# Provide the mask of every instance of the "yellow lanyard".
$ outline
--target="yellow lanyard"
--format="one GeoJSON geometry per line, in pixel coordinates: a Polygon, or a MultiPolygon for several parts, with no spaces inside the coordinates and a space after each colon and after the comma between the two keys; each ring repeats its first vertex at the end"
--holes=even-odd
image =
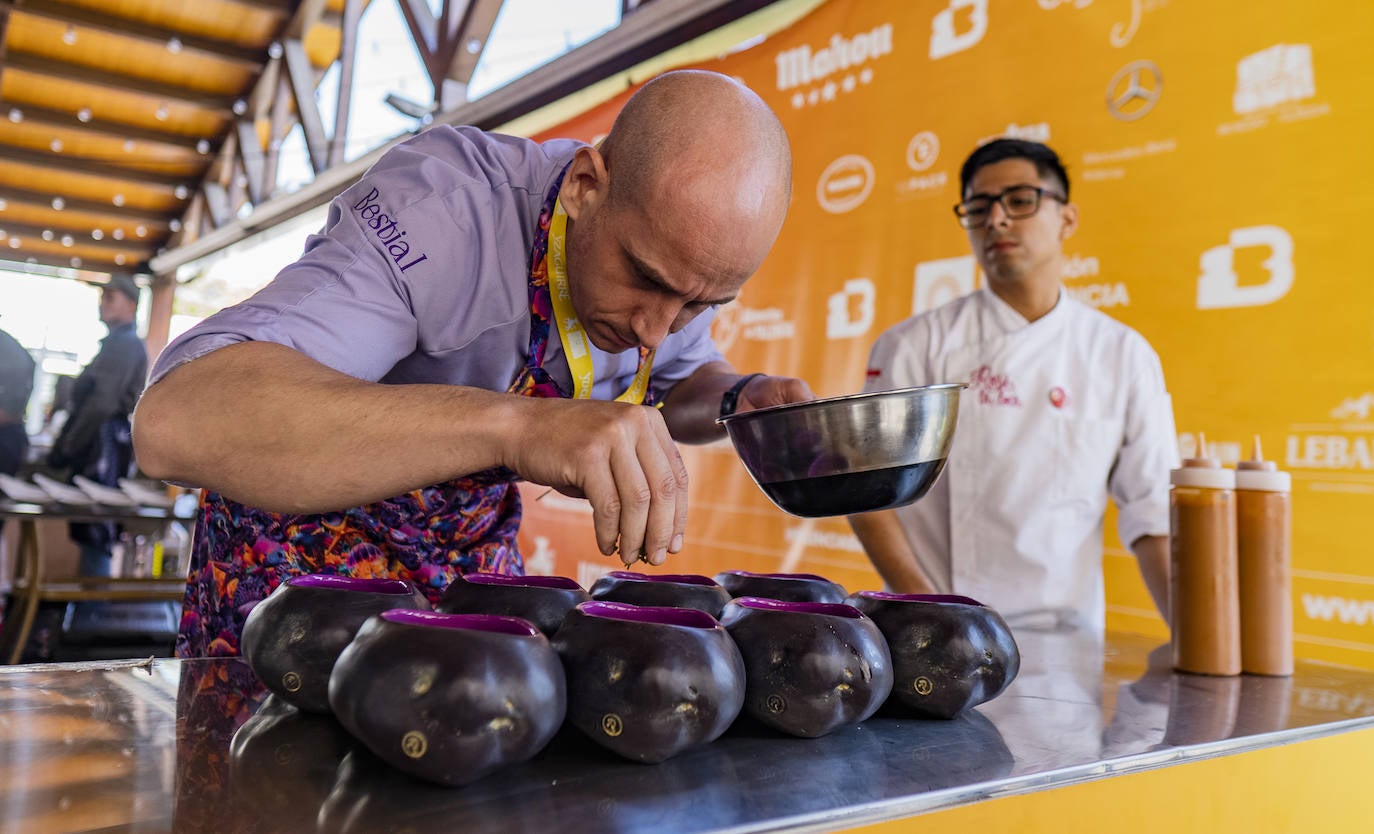
{"type": "MultiPolygon", "coordinates": [[[[573,308],[570,298],[566,268],[565,239],[567,216],[559,200],[556,204],[549,233],[546,260],[546,271],[550,284],[550,293],[556,325],[565,356],[571,371],[574,388],[573,398],[590,399],[593,382],[593,364],[590,352],[590,342],[573,308]]],[[[654,351],[641,350],[639,365],[631,385],[616,401],[637,404],[642,404],[647,394],[654,355],[654,351]]]]}

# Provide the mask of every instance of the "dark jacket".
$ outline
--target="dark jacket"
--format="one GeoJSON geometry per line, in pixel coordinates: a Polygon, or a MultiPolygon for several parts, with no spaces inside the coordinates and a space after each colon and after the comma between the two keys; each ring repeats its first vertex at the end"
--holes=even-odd
{"type": "Polygon", "coordinates": [[[22,422],[33,387],[35,363],[28,351],[7,332],[0,330],[0,424],[22,422]]]}
{"type": "Polygon", "coordinates": [[[49,455],[48,465],[74,473],[86,473],[99,457],[102,426],[112,419],[127,421],[145,385],[148,366],[146,348],[133,323],[112,327],[91,363],[85,367],[73,386],[71,411],[49,455]]]}

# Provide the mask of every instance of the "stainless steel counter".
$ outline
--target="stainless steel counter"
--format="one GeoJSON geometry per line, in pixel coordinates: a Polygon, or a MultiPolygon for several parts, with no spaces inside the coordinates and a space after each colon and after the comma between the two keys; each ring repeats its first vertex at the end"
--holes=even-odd
{"type": "Polygon", "coordinates": [[[896,712],[883,712],[866,722],[814,741],[784,737],[743,719],[716,743],[657,765],[631,764],[566,731],[535,759],[463,788],[431,787],[392,771],[354,746],[332,719],[278,709],[239,660],[162,661],[11,667],[0,671],[0,831],[291,832],[453,831],[474,832],[736,832],[841,828],[1003,796],[1337,733],[1374,730],[1374,673],[1302,663],[1293,679],[1195,677],[1169,673],[1166,652],[1140,637],[1020,631],[1023,673],[1000,698],[949,722],[917,720],[896,712]]]}

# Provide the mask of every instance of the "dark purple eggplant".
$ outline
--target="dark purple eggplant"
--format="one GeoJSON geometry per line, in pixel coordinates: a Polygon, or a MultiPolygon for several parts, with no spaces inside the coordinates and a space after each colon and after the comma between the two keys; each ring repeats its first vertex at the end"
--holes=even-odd
{"type": "Polygon", "coordinates": [[[792,602],[742,596],[727,605],[721,621],[740,650],[746,668],[746,698],[744,710],[763,723],[789,734],[810,738],[820,737],[843,725],[862,721],[872,715],[890,695],[893,685],[892,662],[885,639],[873,621],[852,606],[834,603],[792,602]]]}
{"type": "Polygon", "coordinates": [[[328,694],[329,677],[336,660],[367,618],[390,609],[430,609],[426,596],[406,581],[391,579],[365,579],[326,574],[295,576],[282,583],[248,613],[240,642],[241,652],[265,686],[291,704],[308,712],[329,713],[328,694]]]}
{"type": "Polygon", "coordinates": [[[575,580],[557,576],[511,576],[488,573],[469,573],[454,579],[435,610],[445,613],[469,613],[519,617],[529,621],[548,637],[552,637],[569,611],[578,604],[590,600],[588,593],[575,580]]]}
{"type": "Polygon", "coordinates": [[[568,721],[597,743],[631,760],[655,763],[718,738],[738,716],[745,698],[745,669],[738,648],[723,627],[712,616],[693,608],[645,607],[622,603],[593,601],[579,605],[569,613],[553,641],[568,677],[568,721]]]}
{"type": "Polygon", "coordinates": [[[329,686],[329,702],[340,723],[375,755],[398,769],[430,781],[449,786],[467,784],[499,768],[527,760],[542,750],[562,724],[567,707],[563,669],[547,638],[525,619],[484,615],[392,610],[369,619],[337,661],[329,686]]]}
{"type": "Polygon", "coordinates": [[[949,719],[964,710],[995,698],[1013,681],[1019,671],[1020,653],[1009,627],[996,611],[966,596],[903,594],[864,590],[849,597],[848,602],[869,616],[885,636],[892,658],[895,680],[892,697],[922,716],[949,719]]]}
{"type": "Polygon", "coordinates": [[[668,574],[656,575],[627,571],[613,571],[596,581],[590,592],[591,597],[598,601],[627,603],[632,605],[686,608],[700,610],[715,618],[719,617],[725,605],[732,598],[728,592],[709,577],[692,574],[668,574]]]}
{"type": "Polygon", "coordinates": [[[842,603],[848,594],[843,587],[819,575],[803,573],[756,573],[740,570],[728,570],[715,575],[714,579],[733,597],[759,597],[785,601],[831,603],[842,603]]]}

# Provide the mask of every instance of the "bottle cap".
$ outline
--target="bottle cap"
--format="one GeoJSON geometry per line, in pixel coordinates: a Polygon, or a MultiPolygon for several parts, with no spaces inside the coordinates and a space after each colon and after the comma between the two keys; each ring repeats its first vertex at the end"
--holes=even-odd
{"type": "Polygon", "coordinates": [[[1263,459],[1259,436],[1255,435],[1253,442],[1251,460],[1237,462],[1236,488],[1256,491],[1291,492],[1291,474],[1279,471],[1275,462],[1263,459]]]}
{"type": "Polygon", "coordinates": [[[1222,468],[1219,459],[1206,456],[1205,436],[1199,432],[1197,444],[1198,448],[1197,456],[1184,459],[1180,468],[1172,470],[1170,474],[1171,485],[1178,486],[1230,490],[1236,488],[1236,473],[1232,470],[1222,468]]]}

